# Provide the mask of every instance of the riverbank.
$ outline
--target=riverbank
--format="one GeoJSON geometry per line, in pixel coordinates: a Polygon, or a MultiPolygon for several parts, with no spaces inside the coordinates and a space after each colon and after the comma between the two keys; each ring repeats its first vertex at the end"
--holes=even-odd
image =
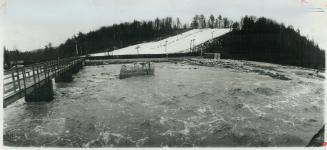
{"type": "Polygon", "coordinates": [[[276,79],[283,80],[289,80],[291,79],[287,77],[289,72],[284,72],[290,69],[297,70],[304,70],[304,72],[295,72],[296,75],[308,78],[312,78],[312,79],[316,78],[323,79],[325,78],[325,73],[323,72],[318,72],[318,70],[294,66],[290,66],[275,64],[260,62],[241,60],[220,59],[220,60],[207,59],[203,59],[198,57],[199,58],[192,58],[184,59],[183,61],[193,65],[206,66],[212,67],[229,69],[232,71],[248,73],[256,73],[260,75],[264,75],[269,76],[276,79]]]}
{"type": "Polygon", "coordinates": [[[87,60],[85,61],[85,65],[90,66],[102,65],[117,64],[129,63],[140,62],[171,62],[182,61],[188,59],[195,58],[199,58],[195,56],[190,56],[188,57],[177,57],[159,58],[143,58],[125,59],[113,59],[95,60],[87,60]]]}

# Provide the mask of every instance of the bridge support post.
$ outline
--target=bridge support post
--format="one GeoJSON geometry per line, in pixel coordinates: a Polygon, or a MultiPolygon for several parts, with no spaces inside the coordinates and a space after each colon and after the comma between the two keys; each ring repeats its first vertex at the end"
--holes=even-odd
{"type": "MultiPolygon", "coordinates": [[[[35,90],[30,93],[25,95],[25,101],[28,102],[36,102],[45,101],[49,101],[53,100],[53,85],[51,80],[48,80],[46,83],[41,86],[37,87],[35,87],[35,90]]],[[[38,85],[33,85],[36,86],[38,85]]]]}
{"type": "Polygon", "coordinates": [[[81,62],[77,62],[72,68],[73,74],[75,74],[79,72],[79,70],[83,68],[83,63],[81,62]]]}
{"type": "Polygon", "coordinates": [[[74,74],[78,73],[79,69],[80,69],[79,64],[80,63],[76,63],[72,68],[72,73],[74,74]]]}
{"type": "Polygon", "coordinates": [[[82,60],[81,64],[81,68],[83,68],[84,65],[85,67],[85,60],[82,60]]]}
{"type": "Polygon", "coordinates": [[[73,79],[72,75],[73,71],[72,69],[69,69],[64,72],[59,76],[55,77],[55,82],[71,82],[73,79]]]}
{"type": "Polygon", "coordinates": [[[83,61],[82,61],[78,63],[80,69],[84,68],[83,67],[83,61]]]}

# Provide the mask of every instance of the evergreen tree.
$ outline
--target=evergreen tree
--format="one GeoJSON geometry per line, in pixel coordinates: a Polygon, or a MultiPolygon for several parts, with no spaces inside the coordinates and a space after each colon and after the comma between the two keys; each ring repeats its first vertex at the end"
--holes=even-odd
{"type": "Polygon", "coordinates": [[[219,13],[218,19],[217,17],[217,22],[218,28],[221,28],[222,27],[221,23],[222,21],[222,17],[219,13]]]}
{"type": "Polygon", "coordinates": [[[229,25],[229,21],[228,18],[224,17],[223,20],[223,26],[224,28],[228,28],[230,24],[229,25]]]}
{"type": "Polygon", "coordinates": [[[206,25],[206,19],[204,15],[202,14],[201,13],[199,20],[199,28],[202,28],[200,29],[204,28],[208,27],[206,25]]]}
{"type": "Polygon", "coordinates": [[[208,24],[209,28],[214,28],[215,26],[215,18],[213,14],[211,14],[208,20],[208,24]]]}
{"type": "Polygon", "coordinates": [[[192,22],[191,23],[191,27],[192,29],[196,29],[199,28],[199,16],[197,15],[195,15],[192,22]]]}
{"type": "Polygon", "coordinates": [[[177,17],[176,21],[177,29],[180,29],[181,27],[181,23],[179,18],[177,17]]]}
{"type": "Polygon", "coordinates": [[[235,30],[239,30],[240,28],[240,26],[238,22],[236,22],[232,24],[232,29],[235,30]]]}

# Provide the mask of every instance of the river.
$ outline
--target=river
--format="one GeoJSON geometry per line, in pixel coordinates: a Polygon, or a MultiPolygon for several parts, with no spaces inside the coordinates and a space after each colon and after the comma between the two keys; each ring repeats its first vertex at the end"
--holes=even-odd
{"type": "Polygon", "coordinates": [[[304,75],[308,70],[285,67],[279,70],[292,80],[280,80],[253,72],[232,71],[234,69],[192,65],[185,63],[167,63],[155,63],[155,76],[142,76],[132,77],[120,80],[118,76],[121,64],[94,66],[86,66],[74,76],[74,80],[69,83],[54,83],[54,100],[50,102],[38,103],[27,103],[22,99],[4,109],[4,144],[8,146],[35,146],[58,147],[160,147],[164,146],[175,147],[190,147],[235,146],[305,146],[311,138],[323,125],[323,113],[324,97],[323,79],[313,78],[304,75]]]}

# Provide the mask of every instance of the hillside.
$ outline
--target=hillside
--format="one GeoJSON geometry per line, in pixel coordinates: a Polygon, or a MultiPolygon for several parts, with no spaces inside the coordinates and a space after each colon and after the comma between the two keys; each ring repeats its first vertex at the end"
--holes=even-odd
{"type": "Polygon", "coordinates": [[[44,48],[39,49],[30,51],[24,51],[16,49],[10,50],[4,47],[4,58],[5,68],[10,68],[10,61],[17,60],[24,60],[25,65],[45,61],[74,56],[76,56],[76,51],[78,51],[78,55],[83,55],[97,53],[107,51],[113,51],[113,50],[141,43],[153,41],[157,41],[168,37],[176,35],[184,32],[190,30],[186,25],[181,23],[178,18],[175,20],[170,17],[165,17],[165,18],[143,21],[139,21],[135,20],[130,22],[125,22],[108,26],[105,26],[87,33],[82,33],[80,32],[73,36],[69,38],[64,42],[58,46],[53,47],[51,43],[47,44],[44,48]]]}
{"type": "MultiPolygon", "coordinates": [[[[115,50],[111,53],[109,54],[114,55],[126,55],[147,54],[156,54],[177,53],[185,53],[190,52],[190,47],[194,47],[210,40],[210,39],[219,37],[229,32],[231,30],[229,29],[211,29],[205,28],[207,29],[194,29],[165,39],[158,41],[142,43],[143,44],[138,44],[126,47],[121,49],[115,50]],[[165,45],[166,44],[167,41],[167,50],[165,45]],[[191,43],[191,42],[194,38],[194,42],[191,43]]],[[[104,52],[102,53],[91,54],[91,56],[104,56],[108,54],[104,52]]]]}
{"type": "Polygon", "coordinates": [[[301,35],[299,29],[295,30],[292,26],[285,27],[284,25],[263,17],[259,18],[245,16],[241,21],[240,24],[236,23],[233,26],[234,30],[223,36],[218,40],[221,44],[214,44],[218,42],[213,42],[206,47],[205,51],[210,52],[216,51],[221,45],[223,49],[223,58],[234,59],[239,59],[268,62],[287,65],[291,65],[325,70],[325,51],[321,49],[318,45],[306,37],[301,35]]]}
{"type": "Polygon", "coordinates": [[[299,29],[295,29],[291,26],[286,26],[273,20],[262,17],[258,18],[251,16],[246,16],[237,22],[232,21],[226,18],[210,16],[208,22],[203,15],[196,15],[190,25],[181,23],[178,18],[174,21],[171,17],[146,21],[137,21],[127,22],[104,27],[97,30],[86,33],[79,33],[75,36],[68,39],[57,47],[52,47],[51,42],[42,49],[31,51],[7,50],[4,46],[4,59],[5,67],[10,68],[10,61],[15,60],[24,60],[25,65],[54,59],[74,56],[79,55],[104,56],[109,55],[121,55],[150,54],[183,53],[198,50],[202,50],[206,52],[222,52],[222,58],[252,60],[288,65],[292,65],[310,68],[320,69],[324,69],[325,65],[325,51],[320,48],[315,42],[302,35],[299,29]],[[225,28],[233,28],[231,32],[225,28]]]}
{"type": "Polygon", "coordinates": [[[187,31],[190,29],[183,28],[179,25],[175,25],[171,17],[167,17],[162,19],[157,19],[153,21],[138,21],[128,22],[117,24],[111,26],[103,27],[95,31],[90,32],[85,34],[79,33],[77,37],[69,39],[64,43],[57,48],[61,56],[66,56],[75,55],[75,45],[77,42],[77,46],[79,55],[91,54],[96,53],[108,51],[113,51],[113,50],[145,42],[155,41],[187,31]]]}

